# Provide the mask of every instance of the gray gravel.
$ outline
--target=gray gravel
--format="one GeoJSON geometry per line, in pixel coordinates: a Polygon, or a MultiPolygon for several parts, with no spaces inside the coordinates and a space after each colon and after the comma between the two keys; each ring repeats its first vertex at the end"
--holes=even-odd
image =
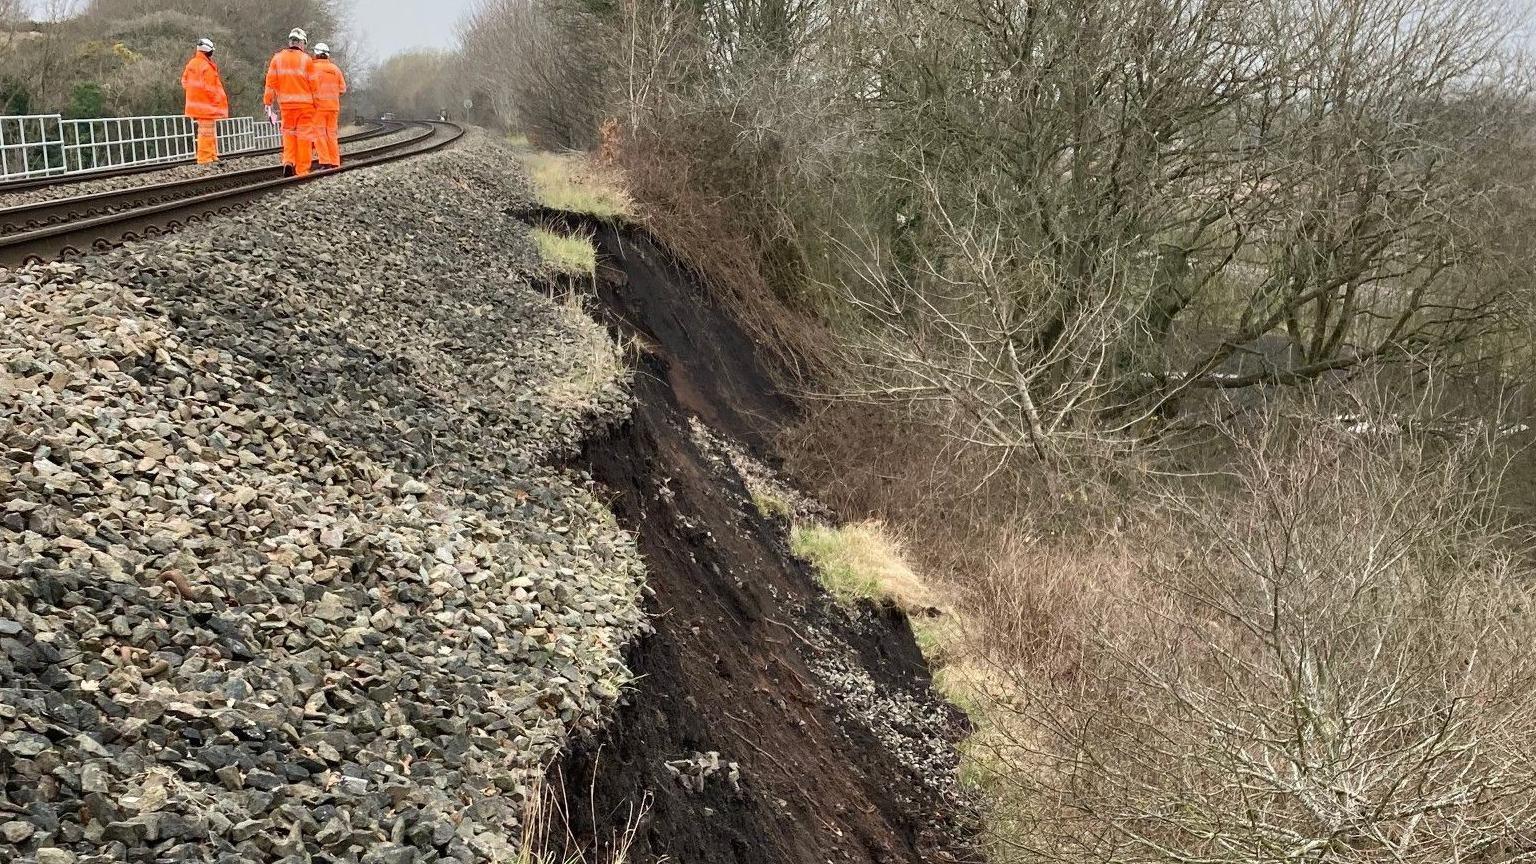
{"type": "MultiPolygon", "coordinates": [[[[869,627],[876,636],[888,625],[871,619],[870,610],[861,605],[847,606],[827,595],[812,609],[801,609],[791,620],[802,622],[804,655],[813,672],[824,703],[836,710],[846,722],[875,739],[905,767],[916,780],[955,805],[957,812],[966,812],[972,805],[959,781],[959,755],[953,742],[958,710],[936,698],[932,691],[880,684],[871,676],[865,659],[838,632],[869,627]]],[[[736,443],[714,432],[698,419],[690,419],[692,435],[702,454],[722,476],[739,475],[755,500],[772,499],[785,504],[788,514],[776,514],[787,531],[794,524],[836,526],[835,515],[818,501],[794,488],[787,480],[736,443]]]]}
{"type": "Polygon", "coordinates": [[[6,853],[51,864],[130,860],[422,862],[507,860],[532,779],[572,734],[597,727],[628,680],[618,651],[644,625],[638,604],[642,573],[634,545],[580,476],[544,466],[576,445],[587,424],[616,420],[628,407],[607,339],[589,319],[537,297],[522,282],[534,263],[525,228],[499,211],[525,191],[500,147],[478,137],[448,153],[320,181],[168,240],[79,261],[0,274],[0,833],[6,853]]]}
{"type": "Polygon", "coordinates": [[[716,433],[695,416],[689,419],[691,433],[699,444],[701,453],[720,471],[726,466],[739,475],[756,505],[760,508],[765,504],[782,505],[784,511],[761,514],[772,519],[790,520],[794,523],[834,526],[838,521],[834,513],[825,505],[788,483],[772,468],[759,460],[740,444],[716,433]]]}
{"type": "MultiPolygon", "coordinates": [[[[228,172],[269,166],[275,170],[282,164],[277,154],[262,156],[230,157],[210,165],[182,164],[151,172],[48,186],[24,192],[0,194],[0,209],[81,196],[135,188],[147,185],[208,177],[228,172]]],[[[417,128],[357,142],[343,143],[341,148],[344,155],[410,138],[421,133],[417,128]]]]}

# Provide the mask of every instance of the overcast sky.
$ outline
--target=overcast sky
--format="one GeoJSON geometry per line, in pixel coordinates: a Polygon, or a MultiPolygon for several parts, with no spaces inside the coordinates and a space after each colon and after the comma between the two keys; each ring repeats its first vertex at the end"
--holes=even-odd
{"type": "Polygon", "coordinates": [[[448,47],[454,44],[456,23],[472,4],[473,0],[355,0],[354,20],[375,56],[380,59],[407,49],[417,47],[448,47]]]}

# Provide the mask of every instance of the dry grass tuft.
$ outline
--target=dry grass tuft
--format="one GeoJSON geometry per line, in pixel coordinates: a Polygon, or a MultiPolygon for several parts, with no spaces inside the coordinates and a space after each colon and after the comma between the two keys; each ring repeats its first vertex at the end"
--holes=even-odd
{"type": "Polygon", "coordinates": [[[915,617],[937,606],[936,597],[908,565],[900,540],[880,521],[868,521],[834,528],[821,525],[801,525],[793,528],[791,540],[793,552],[815,565],[825,588],[845,603],[862,598],[893,602],[915,617]]]}
{"type": "Polygon", "coordinates": [[[625,361],[625,352],[630,347],[614,340],[600,327],[596,326],[583,308],[580,293],[571,290],[562,298],[550,298],[561,303],[561,315],[569,321],[578,357],[563,376],[548,385],[547,397],[561,404],[595,407],[604,392],[622,386],[628,380],[629,368],[625,361]]]}
{"type": "Polygon", "coordinates": [[[541,780],[535,785],[525,802],[521,822],[521,831],[516,852],[505,864],[629,864],[634,860],[631,853],[637,832],[651,806],[649,792],[633,805],[625,826],[608,837],[583,838],[579,841],[573,836],[568,815],[569,799],[564,788],[556,788],[541,780]],[[550,850],[562,847],[569,851],[562,853],[550,850]]]}
{"type": "MultiPolygon", "coordinates": [[[[604,391],[621,385],[628,375],[623,353],[631,346],[616,344],[601,327],[596,326],[582,306],[582,292],[566,290],[549,298],[560,304],[573,332],[580,334],[575,347],[582,359],[571,367],[567,374],[551,385],[551,397],[569,404],[594,405],[604,391]]],[[[519,149],[521,158],[535,181],[542,205],[554,209],[586,213],[606,218],[624,213],[629,204],[621,189],[610,182],[611,175],[593,170],[585,158],[577,154],[559,155],[519,149]]],[[[591,234],[570,234],[537,225],[531,232],[546,273],[552,276],[595,278],[597,253],[591,234]]]]}
{"type": "Polygon", "coordinates": [[[596,250],[590,235],[566,234],[535,226],[531,231],[546,271],[552,274],[572,276],[594,276],[596,269],[596,250]]]}
{"type": "Polygon", "coordinates": [[[633,217],[634,205],[618,172],[595,165],[584,153],[551,153],[519,148],[519,158],[533,180],[540,204],[550,209],[586,215],[607,220],[633,217]]]}
{"type": "Polygon", "coordinates": [[[794,512],[790,504],[782,497],[771,492],[763,490],[752,490],[752,500],[759,513],[766,518],[789,520],[793,518],[794,512]]]}

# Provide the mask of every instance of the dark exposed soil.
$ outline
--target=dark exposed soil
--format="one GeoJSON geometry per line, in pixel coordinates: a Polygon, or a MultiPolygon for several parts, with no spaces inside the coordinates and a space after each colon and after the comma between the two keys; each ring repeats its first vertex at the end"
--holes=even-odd
{"type": "Polygon", "coordinates": [[[770,442],[777,431],[792,418],[797,406],[775,385],[776,375],[743,328],[710,302],[697,277],[645,233],[555,211],[525,211],[524,217],[564,231],[591,233],[599,248],[600,268],[596,289],[601,306],[597,311],[621,338],[639,337],[645,349],[665,358],[664,372],[667,388],[683,410],[701,419],[718,433],[742,442],[761,455],[771,457],[770,442]]]}
{"type": "Polygon", "coordinates": [[[601,310],[617,333],[640,338],[633,417],[587,446],[579,459],[609,494],[620,522],[637,533],[650,575],[655,632],[632,647],[627,660],[640,679],[601,740],[579,744],[555,770],[568,793],[569,847],[603,846],[634,824],[630,861],[771,863],[967,861],[956,804],[935,777],[953,772],[953,760],[913,758],[912,751],[943,752],[965,730],[965,717],[932,695],[928,670],[901,610],[868,606],[851,615],[831,604],[804,563],[788,555],[784,526],[761,517],[729,462],[689,431],[689,415],[761,453],[777,425],[789,419],[793,404],[773,388],[774,377],[741,329],[713,307],[689,274],[641,232],[592,223],[604,267],[597,287],[601,310]],[[869,722],[828,667],[841,669],[912,710],[893,722],[869,722]],[[693,788],[666,766],[712,752],[739,767],[739,784],[723,768],[693,788]],[[636,825],[632,818],[642,801],[650,805],[636,825]]]}

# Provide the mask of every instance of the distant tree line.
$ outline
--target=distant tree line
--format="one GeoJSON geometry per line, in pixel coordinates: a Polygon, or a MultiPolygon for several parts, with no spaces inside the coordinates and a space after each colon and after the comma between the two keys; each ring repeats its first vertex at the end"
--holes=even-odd
{"type": "Polygon", "coordinates": [[[462,86],[457,73],[462,67],[459,57],[453,52],[430,50],[414,50],[397,54],[383,60],[372,72],[368,91],[362,97],[373,113],[394,112],[400,117],[431,118],[446,113],[463,120],[462,102],[468,95],[468,90],[462,86]]]}

